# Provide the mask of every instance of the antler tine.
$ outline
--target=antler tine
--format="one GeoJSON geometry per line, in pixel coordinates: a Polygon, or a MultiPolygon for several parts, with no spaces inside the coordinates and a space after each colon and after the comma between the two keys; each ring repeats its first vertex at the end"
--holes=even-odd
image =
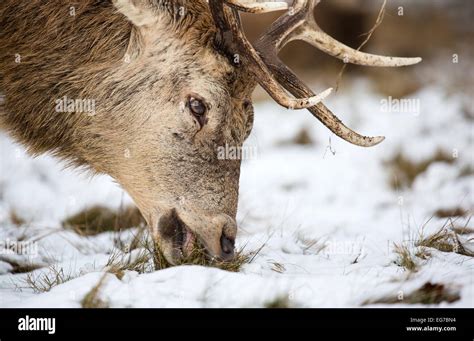
{"type": "Polygon", "coordinates": [[[366,53],[356,50],[338,41],[327,34],[318,26],[315,20],[313,12],[320,0],[295,0],[292,7],[292,11],[283,16],[277,20],[267,33],[262,36],[259,45],[263,45],[267,47],[273,43],[276,47],[276,54],[285,45],[290,42],[296,40],[301,40],[306,42],[328,54],[342,60],[346,63],[359,64],[357,65],[384,67],[395,67],[412,65],[421,62],[422,58],[410,58],[383,56],[366,53]]]}
{"type": "Polygon", "coordinates": [[[231,7],[243,12],[254,13],[264,13],[277,11],[284,10],[288,10],[289,6],[288,2],[284,1],[276,1],[256,2],[252,0],[226,0],[225,2],[231,7]]]}
{"type": "MultiPolygon", "coordinates": [[[[372,147],[382,142],[386,138],[382,136],[371,137],[369,136],[364,136],[356,132],[349,128],[322,103],[319,103],[312,107],[308,108],[312,115],[316,118],[332,132],[337,136],[346,141],[352,144],[363,147],[372,147]]],[[[289,92],[296,96],[310,96],[313,94],[312,90],[295,76],[291,70],[285,65],[281,63],[281,67],[273,66],[271,70],[279,82],[285,85],[289,92]]]]}
{"type": "MultiPolygon", "coordinates": [[[[294,109],[303,109],[311,107],[320,102],[332,92],[332,88],[325,90],[320,94],[302,98],[293,98],[288,95],[286,91],[274,78],[272,74],[250,42],[245,37],[241,23],[239,14],[235,7],[242,8],[250,11],[256,8],[248,4],[244,5],[241,1],[229,0],[210,0],[209,3],[215,21],[224,36],[231,35],[236,38],[235,44],[237,44],[238,51],[244,55],[248,62],[248,66],[260,84],[277,103],[287,108],[294,109]],[[224,7],[224,3],[228,4],[232,7],[229,11],[224,7]]],[[[261,5],[266,3],[257,3],[261,5]]]]}

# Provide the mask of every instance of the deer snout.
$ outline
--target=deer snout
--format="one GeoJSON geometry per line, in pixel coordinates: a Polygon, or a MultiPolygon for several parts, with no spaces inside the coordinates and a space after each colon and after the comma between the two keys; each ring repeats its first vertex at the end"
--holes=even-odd
{"type": "Polygon", "coordinates": [[[179,259],[184,259],[192,253],[194,248],[204,248],[208,257],[212,259],[216,259],[224,261],[230,261],[234,256],[234,250],[237,227],[235,220],[227,214],[214,214],[192,211],[189,209],[176,209],[174,208],[162,214],[158,222],[157,227],[159,243],[165,257],[173,264],[179,264],[179,259]]]}
{"type": "Polygon", "coordinates": [[[198,221],[203,223],[202,225],[198,224],[194,227],[189,228],[196,234],[198,239],[206,249],[210,257],[216,258],[225,261],[231,260],[234,256],[234,250],[237,227],[235,220],[228,215],[224,214],[218,214],[211,216],[206,217],[209,218],[198,218],[198,221]],[[201,220],[207,220],[207,222],[201,220]]]}

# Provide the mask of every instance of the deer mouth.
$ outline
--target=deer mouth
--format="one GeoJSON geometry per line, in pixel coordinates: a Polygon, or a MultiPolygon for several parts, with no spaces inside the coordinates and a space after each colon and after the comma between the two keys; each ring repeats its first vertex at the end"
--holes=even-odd
{"type": "Polygon", "coordinates": [[[195,247],[197,240],[196,234],[188,227],[178,215],[175,209],[172,209],[161,216],[158,223],[158,230],[162,238],[165,243],[164,248],[169,248],[167,252],[169,256],[167,257],[169,261],[174,261],[182,259],[189,255],[195,247]]]}
{"type": "Polygon", "coordinates": [[[190,255],[195,247],[197,243],[197,238],[195,234],[180,220],[176,227],[176,232],[174,240],[173,238],[173,243],[175,250],[177,250],[181,257],[186,257],[190,255]]]}

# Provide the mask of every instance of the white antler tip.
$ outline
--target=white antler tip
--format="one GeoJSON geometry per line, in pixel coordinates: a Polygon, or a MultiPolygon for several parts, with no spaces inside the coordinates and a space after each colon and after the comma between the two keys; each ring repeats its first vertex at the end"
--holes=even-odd
{"type": "Polygon", "coordinates": [[[268,2],[257,3],[253,5],[258,8],[262,8],[263,11],[270,11],[287,10],[289,7],[288,3],[287,3],[283,1],[274,1],[276,2],[266,1],[268,2]]]}
{"type": "Polygon", "coordinates": [[[422,60],[422,58],[418,57],[415,57],[411,58],[394,58],[395,62],[394,66],[407,66],[417,64],[421,62],[422,60]]]}
{"type": "Polygon", "coordinates": [[[321,102],[322,101],[332,93],[333,89],[334,88],[329,88],[315,96],[311,97],[308,101],[309,107],[313,106],[321,102]]]}
{"type": "Polygon", "coordinates": [[[270,1],[258,2],[251,0],[227,0],[226,2],[230,5],[232,5],[245,10],[252,13],[264,13],[278,11],[283,10],[287,10],[289,7],[289,3],[282,1],[270,1]]]}
{"type": "Polygon", "coordinates": [[[374,137],[373,136],[372,141],[368,146],[374,146],[379,144],[385,140],[385,137],[383,136],[376,136],[378,137],[374,137]]]}

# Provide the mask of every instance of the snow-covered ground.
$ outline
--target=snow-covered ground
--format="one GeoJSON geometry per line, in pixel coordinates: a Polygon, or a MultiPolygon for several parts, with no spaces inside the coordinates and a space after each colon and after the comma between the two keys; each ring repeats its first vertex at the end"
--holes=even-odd
{"type": "MultiPolygon", "coordinates": [[[[410,112],[384,107],[381,96],[373,93],[365,82],[359,81],[330,98],[327,104],[349,126],[364,134],[385,135],[387,140],[375,148],[365,149],[352,146],[334,136],[305,111],[287,111],[270,102],[256,105],[255,127],[246,145],[257,150],[257,157],[243,162],[238,219],[240,228],[237,244],[251,251],[264,245],[258,256],[238,273],[200,266],[183,266],[142,274],[127,272],[121,280],[112,274],[105,274],[99,297],[111,307],[262,307],[277,299],[286,299],[289,306],[300,307],[357,307],[368,301],[396,297],[400,302],[394,306],[407,306],[404,298],[427,283],[438,284],[459,295],[460,299],[452,303],[443,302],[439,306],[474,307],[474,258],[461,254],[430,249],[427,259],[412,256],[419,269],[413,273],[398,265],[393,243],[406,246],[410,252],[416,253],[415,240],[421,232],[426,236],[446,224],[446,218],[432,217],[438,209],[463,208],[469,215],[456,218],[455,225],[473,227],[468,220],[474,206],[473,121],[465,109],[472,110],[472,99],[462,95],[448,95],[440,88],[428,87],[411,96],[420,112],[410,112]],[[390,170],[387,162],[400,152],[414,162],[431,158],[440,150],[454,158],[454,163],[434,162],[407,188],[392,189],[390,170]],[[288,143],[302,129],[306,129],[314,141],[313,145],[305,146],[288,143]]],[[[0,293],[0,307],[80,307],[82,298],[104,277],[103,269],[114,247],[115,233],[105,233],[92,237],[82,237],[61,227],[61,220],[89,206],[101,204],[116,208],[131,199],[105,175],[91,178],[72,170],[62,170],[62,165],[50,157],[31,158],[5,135],[0,135],[0,241],[0,293]],[[26,273],[11,274],[11,259],[17,262],[27,261],[46,266],[34,272],[33,276],[51,272],[51,265],[73,278],[44,293],[36,293],[25,284],[26,273]],[[36,256],[30,259],[25,255],[13,254],[11,245],[23,245],[36,256]],[[28,222],[23,226],[16,226],[9,220],[12,210],[28,222]]],[[[459,237],[465,250],[472,250],[471,233],[459,237]]],[[[122,240],[130,240],[135,230],[122,232],[122,240]]]]}

